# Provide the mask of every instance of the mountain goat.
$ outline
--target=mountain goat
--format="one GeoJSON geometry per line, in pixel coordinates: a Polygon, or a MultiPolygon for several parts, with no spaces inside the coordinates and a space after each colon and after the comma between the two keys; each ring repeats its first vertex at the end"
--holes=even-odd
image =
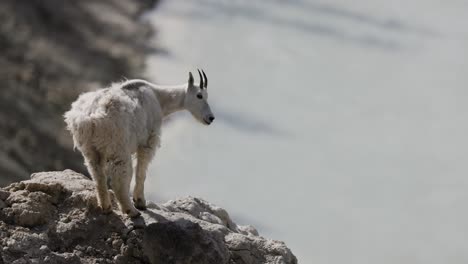
{"type": "Polygon", "coordinates": [[[203,77],[199,70],[200,81],[199,85],[194,84],[193,73],[189,73],[188,83],[181,85],[170,87],[159,86],[144,80],[130,80],[115,84],[107,88],[81,94],[77,100],[73,103],[70,110],[64,114],[67,129],[71,132],[75,147],[79,149],[83,156],[89,172],[96,183],[98,202],[104,213],[112,210],[107,184],[107,177],[111,177],[111,185],[120,206],[121,211],[132,217],[140,215],[138,209],[144,210],[147,206],[144,194],[144,184],[147,168],[159,145],[161,125],[163,118],[177,111],[188,110],[201,124],[210,125],[215,119],[207,101],[208,97],[207,88],[208,81],[204,72],[203,77]],[[136,158],[135,177],[135,185],[133,193],[133,204],[130,199],[129,194],[130,184],[133,172],[132,165],[132,157],[134,153],[136,158]]]}

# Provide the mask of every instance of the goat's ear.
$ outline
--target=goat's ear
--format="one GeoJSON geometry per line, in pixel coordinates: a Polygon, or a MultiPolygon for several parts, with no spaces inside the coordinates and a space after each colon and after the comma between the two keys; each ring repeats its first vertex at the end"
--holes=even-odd
{"type": "Polygon", "coordinates": [[[193,73],[189,72],[189,76],[188,83],[189,87],[193,87],[194,83],[194,79],[192,74],[193,73]]]}

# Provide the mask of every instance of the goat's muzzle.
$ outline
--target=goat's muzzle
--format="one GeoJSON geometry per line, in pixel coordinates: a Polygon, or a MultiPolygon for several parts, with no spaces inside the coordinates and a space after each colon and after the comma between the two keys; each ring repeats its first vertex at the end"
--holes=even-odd
{"type": "Polygon", "coordinates": [[[204,122],[208,125],[209,125],[214,121],[215,117],[211,115],[207,117],[204,119],[204,122]]]}

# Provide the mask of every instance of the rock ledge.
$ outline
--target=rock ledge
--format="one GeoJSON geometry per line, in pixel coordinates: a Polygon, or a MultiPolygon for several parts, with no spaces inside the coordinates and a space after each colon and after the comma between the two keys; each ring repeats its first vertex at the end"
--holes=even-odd
{"type": "MultiPolygon", "coordinates": [[[[148,210],[142,212],[142,218],[130,219],[116,210],[110,214],[106,215],[99,211],[94,191],[94,183],[84,176],[71,170],[60,172],[43,172],[33,174],[30,180],[14,183],[0,191],[0,264],[5,263],[142,263],[180,264],[191,263],[235,264],[274,263],[297,263],[297,259],[283,242],[262,238],[253,227],[236,225],[225,210],[199,198],[189,197],[171,201],[164,204],[148,203],[148,210]]],[[[114,198],[114,209],[117,209],[114,198]]]]}

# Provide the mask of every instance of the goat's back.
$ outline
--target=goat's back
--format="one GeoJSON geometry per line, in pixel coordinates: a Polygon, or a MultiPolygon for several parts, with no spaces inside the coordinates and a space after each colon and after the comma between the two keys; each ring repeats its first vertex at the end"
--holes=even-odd
{"type": "Polygon", "coordinates": [[[72,105],[71,110],[65,113],[65,120],[68,130],[72,132],[75,147],[81,148],[87,146],[91,146],[97,149],[106,151],[109,148],[121,148],[125,151],[134,152],[138,145],[145,144],[150,134],[159,132],[162,117],[162,113],[160,105],[154,93],[150,87],[143,85],[135,89],[123,89],[121,84],[115,84],[112,87],[82,94],[72,105]]]}

